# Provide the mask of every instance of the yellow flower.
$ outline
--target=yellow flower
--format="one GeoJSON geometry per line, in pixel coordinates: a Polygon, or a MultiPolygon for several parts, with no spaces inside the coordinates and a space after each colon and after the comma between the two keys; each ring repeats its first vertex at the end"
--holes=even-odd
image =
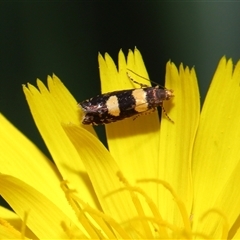
{"type": "MultiPolygon", "coordinates": [[[[174,90],[175,97],[170,101],[164,102],[164,107],[174,124],[163,115],[160,125],[157,111],[151,114],[106,125],[106,130],[109,152],[97,138],[93,127],[81,125],[82,113],[76,101],[56,76],[48,77],[48,89],[38,80],[38,89],[31,85],[22,86],[36,125],[50,152],[55,164],[48,159],[22,134],[0,114],[0,193],[13,209],[15,213],[0,207],[0,237],[5,239],[14,238],[55,239],[68,238],[73,239],[88,238],[99,239],[158,238],[169,239],[178,238],[187,239],[196,238],[237,239],[240,235],[239,230],[240,196],[238,188],[240,183],[239,165],[240,113],[239,103],[240,61],[235,67],[234,72],[232,61],[222,58],[217,69],[200,115],[200,106],[196,75],[194,69],[185,68],[181,65],[178,71],[173,63],[168,62],[166,68],[166,88],[174,90]]],[[[139,51],[135,48],[134,52],[130,51],[126,60],[121,50],[119,54],[118,71],[110,57],[106,54],[105,59],[99,54],[99,62],[102,87],[102,92],[135,88],[126,74],[128,68],[142,76],[149,78],[139,51]]],[[[150,83],[137,76],[133,76],[136,81],[146,84],[150,83]]]]}

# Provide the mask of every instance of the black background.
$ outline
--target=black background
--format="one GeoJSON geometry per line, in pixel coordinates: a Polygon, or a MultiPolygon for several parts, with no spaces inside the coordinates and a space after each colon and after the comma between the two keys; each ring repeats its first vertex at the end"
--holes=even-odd
{"type": "Polygon", "coordinates": [[[100,93],[100,88],[97,58],[98,52],[103,53],[108,52],[116,62],[120,47],[125,53],[136,46],[142,53],[150,77],[154,82],[164,83],[165,69],[166,62],[170,59],[178,65],[182,62],[190,67],[195,66],[199,82],[202,103],[219,60],[223,56],[232,57],[235,62],[240,58],[240,2],[200,1],[121,1],[90,1],[0,1],[0,110],[7,118],[44,151],[48,155],[47,150],[32,120],[22,89],[21,85],[28,82],[35,84],[36,77],[46,82],[46,76],[55,73],[64,83],[77,100],[81,101],[100,93]]]}

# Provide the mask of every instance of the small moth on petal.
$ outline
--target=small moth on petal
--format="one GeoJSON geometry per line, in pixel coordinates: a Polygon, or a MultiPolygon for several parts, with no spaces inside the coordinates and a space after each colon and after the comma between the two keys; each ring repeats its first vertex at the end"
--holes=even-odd
{"type": "Polygon", "coordinates": [[[128,78],[142,87],[140,88],[125,90],[115,91],[99,95],[79,103],[79,105],[82,109],[84,113],[84,117],[82,123],[95,125],[106,124],[122,120],[128,118],[133,117],[137,117],[141,115],[155,111],[157,107],[161,107],[163,110],[167,118],[172,122],[173,122],[168,116],[163,106],[163,101],[170,100],[173,96],[173,90],[169,90],[165,88],[160,88],[159,84],[155,87],[149,87],[146,85],[136,82],[127,72],[128,78]]]}

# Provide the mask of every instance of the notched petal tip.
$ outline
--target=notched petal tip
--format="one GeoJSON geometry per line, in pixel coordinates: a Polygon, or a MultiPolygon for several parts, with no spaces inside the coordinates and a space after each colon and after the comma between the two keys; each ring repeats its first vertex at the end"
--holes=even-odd
{"type": "Polygon", "coordinates": [[[129,54],[133,53],[132,49],[128,49],[128,54],[129,54]]]}
{"type": "Polygon", "coordinates": [[[27,85],[23,85],[23,91],[26,96],[26,94],[30,95],[31,94],[32,96],[40,93],[39,89],[33,85],[29,83],[25,84],[27,85]]]}
{"type": "Polygon", "coordinates": [[[102,54],[100,53],[98,53],[98,60],[99,68],[106,67],[105,59],[104,58],[102,54]]]}
{"type": "Polygon", "coordinates": [[[42,94],[47,93],[49,93],[49,91],[45,84],[41,81],[42,80],[37,79],[36,83],[40,93],[42,94]]]}

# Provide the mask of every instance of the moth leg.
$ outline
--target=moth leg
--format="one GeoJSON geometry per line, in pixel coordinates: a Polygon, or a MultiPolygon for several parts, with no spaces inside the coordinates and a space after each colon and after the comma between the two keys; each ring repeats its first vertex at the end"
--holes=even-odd
{"type": "Polygon", "coordinates": [[[150,109],[147,111],[140,113],[133,118],[133,120],[137,119],[138,117],[144,115],[148,115],[152,113],[157,109],[155,108],[151,108],[153,109],[150,109]]]}
{"type": "Polygon", "coordinates": [[[163,112],[164,112],[164,114],[168,119],[169,120],[173,123],[175,122],[168,116],[168,115],[164,107],[163,108],[163,104],[161,107],[163,112]]]}

